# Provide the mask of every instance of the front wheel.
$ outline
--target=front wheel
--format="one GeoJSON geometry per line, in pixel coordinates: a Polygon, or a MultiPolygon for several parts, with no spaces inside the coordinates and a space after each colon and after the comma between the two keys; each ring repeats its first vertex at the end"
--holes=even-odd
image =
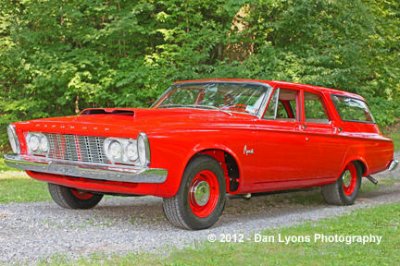
{"type": "Polygon", "coordinates": [[[361,167],[357,164],[353,162],[348,164],[338,180],[335,183],[323,186],[321,190],[323,196],[325,200],[328,204],[339,205],[352,205],[358,195],[361,183],[362,176],[362,172],[361,167]]]}
{"type": "Polygon", "coordinates": [[[49,192],[51,196],[55,203],[64,208],[71,209],[89,209],[95,207],[101,200],[103,196],[102,194],[95,194],[88,192],[66,187],[54,184],[49,183],[48,186],[49,192]]]}
{"type": "Polygon", "coordinates": [[[223,211],[225,203],[226,186],[225,183],[224,173],[217,161],[206,155],[201,155],[192,160],[187,167],[184,173],[179,191],[174,197],[168,198],[164,198],[163,205],[164,212],[168,220],[176,226],[186,229],[198,230],[208,228],[217,222],[223,211]]]}

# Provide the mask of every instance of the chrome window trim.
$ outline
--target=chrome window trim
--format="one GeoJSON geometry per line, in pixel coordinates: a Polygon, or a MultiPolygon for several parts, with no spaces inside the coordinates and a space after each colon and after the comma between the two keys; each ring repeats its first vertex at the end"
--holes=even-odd
{"type": "Polygon", "coordinates": [[[264,84],[264,88],[265,87],[268,89],[264,97],[262,104],[261,104],[257,114],[257,116],[260,120],[261,119],[265,112],[269,101],[272,93],[273,89],[271,86],[264,84]]]}
{"type": "Polygon", "coordinates": [[[275,104],[274,112],[274,116],[273,120],[276,120],[277,119],[277,115],[279,102],[280,88],[277,88],[276,91],[276,99],[277,97],[275,104]]]}
{"type": "Polygon", "coordinates": [[[275,120],[277,119],[277,115],[279,103],[280,89],[281,88],[277,88],[277,96],[276,96],[277,98],[275,104],[274,118],[275,120]]]}
{"type": "Polygon", "coordinates": [[[157,98],[157,100],[152,103],[154,104],[151,104],[150,108],[157,108],[161,102],[165,97],[165,96],[169,94],[170,92],[174,87],[174,85],[169,87],[157,98]]]}

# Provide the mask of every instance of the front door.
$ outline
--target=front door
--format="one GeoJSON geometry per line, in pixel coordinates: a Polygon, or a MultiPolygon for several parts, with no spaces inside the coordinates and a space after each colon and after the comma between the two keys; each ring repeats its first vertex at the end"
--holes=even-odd
{"type": "Polygon", "coordinates": [[[262,119],[257,120],[255,124],[256,138],[255,143],[254,158],[258,163],[259,169],[257,177],[254,180],[256,184],[275,182],[282,182],[308,179],[313,171],[310,168],[315,164],[310,160],[306,136],[301,129],[301,91],[297,89],[291,89],[281,88],[275,90],[267,109],[262,119]]]}

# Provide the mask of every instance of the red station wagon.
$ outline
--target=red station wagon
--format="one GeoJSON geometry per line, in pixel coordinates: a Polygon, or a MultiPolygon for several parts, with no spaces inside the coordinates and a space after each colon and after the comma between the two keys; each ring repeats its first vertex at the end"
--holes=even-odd
{"type": "Polygon", "coordinates": [[[14,153],[5,156],[6,163],[10,166],[25,170],[32,178],[46,182],[53,200],[61,207],[75,209],[87,209],[96,206],[105,194],[118,195],[150,195],[162,197],[164,213],[172,224],[187,229],[203,229],[212,226],[222,214],[227,194],[249,196],[254,193],[321,187],[322,195],[328,204],[343,205],[353,204],[357,196],[363,175],[372,181],[377,182],[371,175],[388,169],[393,170],[399,162],[393,158],[393,142],[381,134],[363,98],[353,93],[313,86],[274,81],[230,79],[176,81],[149,109],[131,108],[106,108],[86,109],[76,116],[40,119],[11,124],[8,128],[9,139],[14,153]]]}

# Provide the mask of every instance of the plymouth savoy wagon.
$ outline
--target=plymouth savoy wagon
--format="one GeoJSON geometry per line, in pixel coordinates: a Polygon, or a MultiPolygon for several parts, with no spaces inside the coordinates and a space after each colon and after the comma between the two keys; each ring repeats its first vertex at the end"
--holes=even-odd
{"type": "Polygon", "coordinates": [[[176,81],[149,109],[131,108],[106,108],[86,109],[76,116],[40,119],[11,124],[8,128],[9,140],[14,153],[5,156],[6,163],[10,166],[25,170],[32,178],[46,182],[53,200],[61,207],[75,209],[87,209],[96,206],[105,194],[116,195],[150,195],[162,197],[164,213],[172,224],[187,229],[205,229],[216,223],[223,211],[227,194],[246,195],[257,193],[317,187],[321,187],[322,195],[328,204],[343,205],[353,204],[359,191],[362,176],[376,182],[371,175],[397,166],[398,162],[393,156],[393,144],[391,140],[382,136],[364,99],[359,95],[337,90],[305,85],[274,81],[230,79],[176,81]]]}

